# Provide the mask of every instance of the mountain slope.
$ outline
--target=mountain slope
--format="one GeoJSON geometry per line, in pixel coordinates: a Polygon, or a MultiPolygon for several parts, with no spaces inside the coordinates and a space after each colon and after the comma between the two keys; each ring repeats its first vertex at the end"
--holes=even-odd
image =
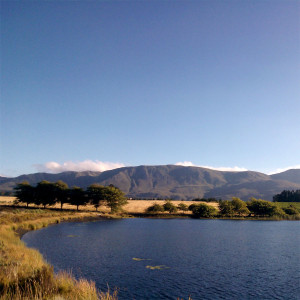
{"type": "Polygon", "coordinates": [[[269,176],[273,179],[281,180],[285,180],[290,182],[294,182],[295,183],[300,184],[300,169],[291,169],[284,172],[271,175],[269,176]]]}
{"type": "Polygon", "coordinates": [[[75,185],[85,188],[93,183],[99,183],[103,185],[114,184],[124,191],[128,197],[135,198],[157,198],[190,199],[200,197],[213,197],[225,199],[229,199],[234,196],[239,197],[244,200],[248,200],[252,196],[268,200],[272,200],[273,195],[279,193],[285,189],[300,189],[300,183],[297,178],[298,171],[286,174],[277,174],[270,176],[262,173],[250,171],[242,172],[224,172],[197,167],[188,167],[172,165],[163,165],[161,166],[148,166],[126,167],[103,172],[65,172],[58,174],[39,173],[19,176],[15,178],[0,178],[0,191],[11,191],[16,183],[26,180],[33,185],[42,180],[47,180],[53,182],[58,180],[62,180],[67,183],[70,187],[75,185]]]}

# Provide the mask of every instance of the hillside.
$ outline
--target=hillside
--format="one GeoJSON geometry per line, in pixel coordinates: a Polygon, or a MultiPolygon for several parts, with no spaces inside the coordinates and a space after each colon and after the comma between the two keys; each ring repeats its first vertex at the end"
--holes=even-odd
{"type": "Polygon", "coordinates": [[[85,188],[93,183],[99,183],[103,185],[114,184],[124,191],[128,197],[135,198],[144,198],[148,199],[159,198],[185,199],[186,200],[199,197],[213,197],[225,199],[229,199],[233,196],[237,196],[244,200],[248,200],[252,196],[268,200],[272,200],[273,195],[279,193],[285,189],[300,189],[300,170],[292,170],[270,176],[262,173],[250,171],[240,172],[223,172],[197,167],[187,167],[171,165],[163,165],[161,166],[148,166],[126,167],[103,172],[65,172],[57,174],[39,173],[23,175],[13,178],[0,177],[0,191],[12,191],[15,184],[26,180],[33,185],[42,180],[47,180],[53,182],[58,180],[62,180],[67,183],[70,187],[75,185],[85,188]]]}
{"type": "Polygon", "coordinates": [[[298,184],[300,184],[300,170],[298,169],[291,169],[284,172],[276,174],[275,174],[269,176],[273,179],[281,180],[284,180],[298,184]]]}

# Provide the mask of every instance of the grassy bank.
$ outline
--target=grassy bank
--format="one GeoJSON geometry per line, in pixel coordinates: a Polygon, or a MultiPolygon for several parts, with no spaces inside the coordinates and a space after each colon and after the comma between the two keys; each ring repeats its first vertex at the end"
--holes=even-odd
{"type": "Polygon", "coordinates": [[[39,229],[46,226],[64,221],[94,219],[99,218],[97,213],[91,212],[84,212],[58,211],[34,209],[8,208],[0,207],[0,299],[82,299],[117,299],[116,294],[103,293],[96,290],[95,283],[84,279],[76,279],[66,272],[55,274],[52,267],[46,262],[38,251],[26,247],[24,243],[20,240],[19,234],[29,230],[39,229]]]}

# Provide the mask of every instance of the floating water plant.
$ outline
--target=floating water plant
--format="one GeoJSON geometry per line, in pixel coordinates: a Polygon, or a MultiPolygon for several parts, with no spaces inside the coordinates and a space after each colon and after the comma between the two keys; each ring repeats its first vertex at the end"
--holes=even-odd
{"type": "Polygon", "coordinates": [[[153,266],[147,265],[146,268],[152,270],[159,270],[168,269],[171,268],[164,265],[153,266]]]}
{"type": "Polygon", "coordinates": [[[148,261],[152,259],[138,258],[134,258],[136,257],[132,258],[134,261],[147,261],[148,259],[148,261]]]}

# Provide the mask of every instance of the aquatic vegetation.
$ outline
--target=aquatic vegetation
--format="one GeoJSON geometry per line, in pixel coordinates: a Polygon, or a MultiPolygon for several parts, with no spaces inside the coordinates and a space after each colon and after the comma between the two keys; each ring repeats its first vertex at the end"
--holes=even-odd
{"type": "Polygon", "coordinates": [[[147,265],[146,268],[152,270],[161,270],[168,269],[171,268],[164,265],[153,266],[147,265]]]}
{"type": "Polygon", "coordinates": [[[135,261],[148,261],[152,259],[137,258],[131,258],[135,261]]]}

